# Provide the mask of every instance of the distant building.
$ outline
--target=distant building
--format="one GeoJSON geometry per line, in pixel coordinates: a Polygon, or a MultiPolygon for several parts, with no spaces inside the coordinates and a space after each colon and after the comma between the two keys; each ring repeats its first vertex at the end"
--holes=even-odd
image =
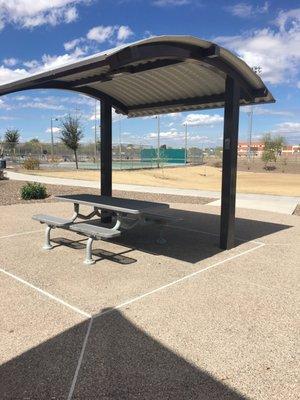
{"type": "MultiPolygon", "coordinates": [[[[293,156],[298,154],[300,157],[300,146],[298,145],[287,145],[282,148],[280,155],[287,156],[293,156]]],[[[252,142],[251,145],[251,155],[260,157],[262,154],[264,150],[264,144],[261,142],[252,142]]],[[[247,156],[248,154],[249,145],[248,142],[239,142],[238,147],[238,156],[247,156]]]]}
{"type": "MultiPolygon", "coordinates": [[[[261,156],[264,150],[264,144],[260,142],[252,142],[251,145],[251,155],[260,156],[261,156]]],[[[248,155],[249,147],[249,143],[247,142],[239,142],[238,145],[238,156],[246,156],[248,155]]]]}
{"type": "Polygon", "coordinates": [[[284,146],[282,150],[282,154],[286,156],[292,155],[296,155],[299,154],[300,156],[300,145],[286,145],[288,146],[284,146]]]}

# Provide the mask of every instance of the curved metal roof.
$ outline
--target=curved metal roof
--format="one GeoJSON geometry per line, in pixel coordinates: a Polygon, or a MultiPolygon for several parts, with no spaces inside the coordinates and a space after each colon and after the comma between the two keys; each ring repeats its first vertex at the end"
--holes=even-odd
{"type": "Polygon", "coordinates": [[[274,98],[258,75],[243,61],[227,50],[211,42],[188,36],[159,36],[139,41],[102,52],[73,63],[27,77],[23,79],[0,86],[0,96],[18,91],[41,88],[64,89],[87,94],[92,97],[108,101],[117,111],[132,117],[174,112],[187,110],[217,108],[224,106],[225,96],[225,82],[227,74],[239,82],[241,89],[240,105],[244,105],[274,102],[274,98]]]}

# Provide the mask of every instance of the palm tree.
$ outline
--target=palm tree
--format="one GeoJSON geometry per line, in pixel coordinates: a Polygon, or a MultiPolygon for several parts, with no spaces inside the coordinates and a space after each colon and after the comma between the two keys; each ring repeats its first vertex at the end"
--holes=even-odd
{"type": "Polygon", "coordinates": [[[16,147],[19,142],[20,136],[20,135],[18,130],[16,129],[7,129],[5,133],[5,141],[7,144],[11,152],[13,150],[15,157],[16,147]]]}
{"type": "Polygon", "coordinates": [[[78,165],[77,152],[79,145],[80,140],[84,137],[83,133],[80,126],[80,122],[78,117],[73,117],[69,114],[62,122],[61,130],[60,134],[60,138],[63,143],[74,152],[75,159],[76,169],[78,169],[78,165]]]}

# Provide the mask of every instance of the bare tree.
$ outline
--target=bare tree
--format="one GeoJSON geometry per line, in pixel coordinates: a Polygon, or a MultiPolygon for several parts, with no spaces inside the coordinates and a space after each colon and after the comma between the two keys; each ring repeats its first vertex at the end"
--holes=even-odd
{"type": "Polygon", "coordinates": [[[69,114],[62,122],[61,127],[60,138],[63,143],[69,148],[73,150],[75,159],[76,169],[78,169],[78,162],[77,151],[79,147],[80,140],[82,139],[84,135],[81,128],[80,123],[80,121],[78,117],[73,117],[69,114]]]}

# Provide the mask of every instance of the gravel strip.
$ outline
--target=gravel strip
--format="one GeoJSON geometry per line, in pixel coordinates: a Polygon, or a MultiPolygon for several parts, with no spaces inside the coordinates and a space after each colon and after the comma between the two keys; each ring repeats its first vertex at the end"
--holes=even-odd
{"type": "MultiPolygon", "coordinates": [[[[41,200],[22,200],[20,197],[20,189],[25,183],[20,181],[6,180],[0,180],[0,206],[24,203],[49,202],[58,201],[53,197],[57,195],[89,193],[92,194],[99,194],[98,189],[65,186],[53,185],[45,185],[47,188],[48,198],[41,200]]],[[[113,195],[117,197],[128,198],[140,200],[144,200],[158,202],[175,203],[198,204],[206,204],[211,201],[215,200],[215,199],[192,196],[168,195],[163,194],[117,191],[113,191],[113,195]]]]}

